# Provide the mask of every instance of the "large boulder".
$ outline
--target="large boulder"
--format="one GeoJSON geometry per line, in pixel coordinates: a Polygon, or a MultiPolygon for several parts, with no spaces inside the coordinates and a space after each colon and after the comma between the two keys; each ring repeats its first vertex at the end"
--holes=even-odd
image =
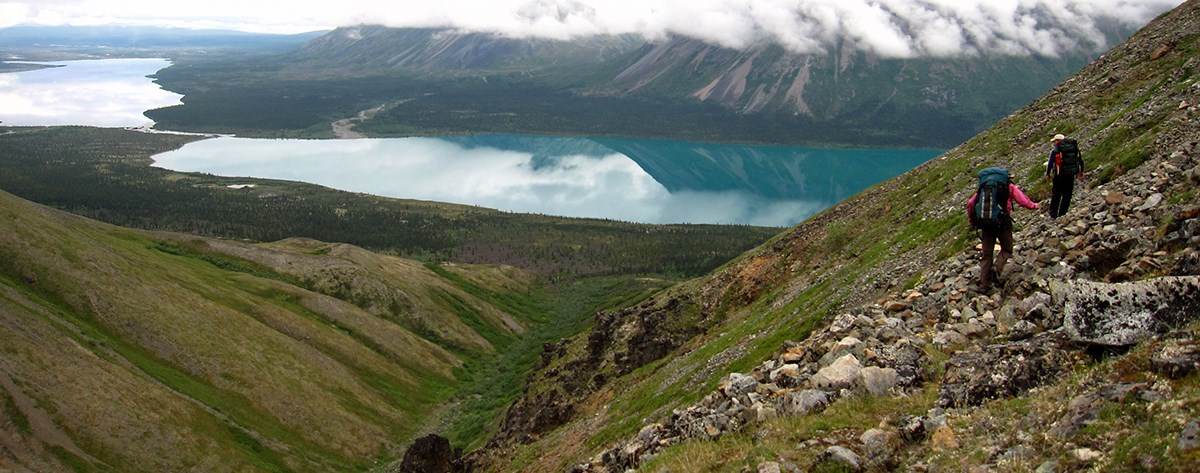
{"type": "Polygon", "coordinates": [[[862,366],[857,358],[852,354],[846,354],[828,366],[820,370],[809,379],[813,387],[823,389],[843,389],[852,387],[859,376],[862,366]]]}
{"type": "Polygon", "coordinates": [[[991,345],[977,351],[961,352],[954,355],[948,362],[937,400],[937,407],[952,408],[978,406],[989,400],[1021,395],[1058,377],[1060,373],[1070,368],[1070,357],[1053,336],[1046,335],[1015,343],[991,345]]]}
{"type": "Polygon", "coordinates": [[[398,473],[450,473],[466,471],[461,461],[462,454],[461,449],[453,449],[448,439],[434,434],[430,434],[424,437],[418,438],[406,452],[401,462],[394,471],[398,473]]]}
{"type": "Polygon", "coordinates": [[[1129,346],[1154,335],[1166,333],[1200,317],[1200,276],[1176,276],[1124,283],[1100,283],[1077,280],[1053,283],[1051,288],[1056,302],[1063,308],[1063,325],[1069,337],[1076,342],[1106,346],[1129,346]]]}

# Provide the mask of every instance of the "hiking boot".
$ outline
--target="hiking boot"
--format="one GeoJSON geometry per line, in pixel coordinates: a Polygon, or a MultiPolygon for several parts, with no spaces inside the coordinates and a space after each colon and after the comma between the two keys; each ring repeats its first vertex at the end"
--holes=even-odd
{"type": "Polygon", "coordinates": [[[988,282],[981,282],[977,285],[976,289],[978,293],[983,294],[987,294],[991,292],[992,288],[992,284],[989,280],[988,282]]]}

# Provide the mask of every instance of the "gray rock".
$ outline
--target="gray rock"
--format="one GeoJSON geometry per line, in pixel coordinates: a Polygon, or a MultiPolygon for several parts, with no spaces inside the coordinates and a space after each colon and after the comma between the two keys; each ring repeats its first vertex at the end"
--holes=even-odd
{"type": "Polygon", "coordinates": [[[1091,424],[1098,418],[1100,410],[1108,403],[1116,402],[1122,403],[1137,397],[1149,387],[1144,383],[1124,383],[1120,384],[1110,384],[1074,397],[1068,404],[1066,414],[1049,428],[1049,433],[1060,438],[1069,438],[1073,436],[1081,429],[1091,424]]]}
{"type": "Polygon", "coordinates": [[[900,421],[899,426],[899,432],[902,439],[907,442],[912,443],[918,443],[924,440],[926,436],[925,419],[919,416],[907,416],[900,421]]]}
{"type": "Polygon", "coordinates": [[[1040,306],[1046,306],[1052,303],[1052,295],[1042,292],[1037,292],[1020,301],[1017,306],[1017,312],[1024,314],[1028,314],[1040,306]]]}
{"type": "Polygon", "coordinates": [[[863,446],[864,467],[874,470],[886,470],[893,462],[894,442],[895,434],[879,429],[869,429],[861,435],[859,439],[863,446]]]}
{"type": "Polygon", "coordinates": [[[781,473],[781,465],[776,462],[765,462],[758,465],[757,469],[757,473],[781,473]]]}
{"type": "Polygon", "coordinates": [[[734,398],[754,391],[759,382],[753,377],[737,373],[731,373],[722,383],[722,391],[727,397],[734,398]]]}
{"type": "Polygon", "coordinates": [[[1138,209],[1140,211],[1144,211],[1152,209],[1156,207],[1161,203],[1164,198],[1163,194],[1159,193],[1155,193],[1148,198],[1138,209]]]}
{"type": "Polygon", "coordinates": [[[996,460],[1001,461],[1026,461],[1036,457],[1036,452],[1032,449],[1024,445],[1017,445],[1004,453],[996,460]]]}
{"type": "Polygon", "coordinates": [[[1200,345],[1190,341],[1183,343],[1173,340],[1165,343],[1151,356],[1150,363],[1151,370],[1156,373],[1172,379],[1178,379],[1200,369],[1200,345]]]}
{"type": "Polygon", "coordinates": [[[831,324],[828,330],[832,333],[842,333],[847,332],[854,327],[856,319],[852,314],[839,314],[831,324]]]}
{"type": "Polygon", "coordinates": [[[649,445],[656,444],[659,440],[665,430],[663,425],[658,423],[652,423],[642,428],[637,435],[635,439],[649,445]]]}
{"type": "Polygon", "coordinates": [[[1008,330],[1008,336],[1009,340],[1014,341],[1024,340],[1030,338],[1036,333],[1038,329],[1037,325],[1027,320],[1021,320],[1008,330]]]}
{"type": "Polygon", "coordinates": [[[792,391],[779,397],[776,402],[777,408],[780,413],[796,415],[806,415],[824,410],[833,400],[832,396],[828,393],[824,391],[812,389],[798,391],[792,391]]]}
{"type": "Polygon", "coordinates": [[[1178,276],[1128,283],[1099,283],[1083,281],[1057,282],[1051,284],[1055,300],[1063,302],[1064,328],[1073,341],[1106,346],[1129,346],[1156,334],[1163,334],[1200,316],[1200,276],[1178,276]]]}
{"type": "Polygon", "coordinates": [[[810,378],[810,382],[814,387],[828,389],[840,389],[852,387],[858,377],[862,367],[857,358],[851,354],[847,354],[838,359],[828,366],[820,370],[810,378]]]}
{"type": "Polygon", "coordinates": [[[804,378],[804,374],[798,365],[794,364],[786,364],[770,372],[769,376],[769,380],[780,387],[787,388],[798,387],[804,378]]]}
{"type": "Polygon", "coordinates": [[[966,307],[961,314],[961,322],[967,322],[979,315],[977,311],[971,307],[966,307]]]}
{"type": "Polygon", "coordinates": [[[964,335],[956,331],[950,330],[937,333],[933,338],[932,343],[939,346],[961,345],[969,343],[969,339],[964,335]]]}
{"type": "Polygon", "coordinates": [[[954,330],[959,333],[968,338],[979,338],[987,335],[988,331],[986,326],[981,323],[977,319],[967,323],[957,324],[954,325],[954,330]]]}
{"type": "Polygon", "coordinates": [[[742,413],[741,417],[744,422],[748,424],[750,423],[761,422],[771,419],[776,418],[778,414],[777,409],[774,407],[766,405],[761,402],[757,402],[752,405],[747,410],[742,413]]]}
{"type": "Polygon", "coordinates": [[[1053,461],[1046,461],[1041,464],[1036,468],[1035,473],[1056,473],[1059,471],[1057,463],[1053,461]]]}
{"type": "Polygon", "coordinates": [[[897,385],[897,370],[890,368],[882,368],[875,366],[871,366],[862,369],[859,373],[858,384],[869,393],[873,395],[878,396],[885,394],[890,390],[897,385]]]}
{"type": "Polygon", "coordinates": [[[852,471],[857,471],[861,470],[861,459],[855,452],[845,447],[835,445],[830,447],[824,451],[820,457],[820,462],[830,462],[841,465],[852,471]]]}
{"type": "Polygon", "coordinates": [[[1018,314],[1019,308],[1014,305],[1016,304],[1006,304],[995,312],[996,328],[999,333],[1004,334],[1008,332],[1013,327],[1023,314],[1018,314]]]}
{"type": "Polygon", "coordinates": [[[843,338],[833,345],[825,355],[821,358],[820,362],[823,366],[827,366],[847,354],[859,354],[863,345],[862,341],[852,336],[848,336],[843,338]]]}
{"type": "Polygon", "coordinates": [[[923,343],[919,339],[905,338],[892,344],[879,347],[876,351],[876,359],[879,366],[893,368],[897,374],[897,386],[904,387],[914,387],[928,378],[927,367],[930,361],[922,347],[923,343]]]}
{"type": "Polygon", "coordinates": [[[1200,448],[1200,420],[1192,420],[1186,424],[1179,437],[1177,445],[1181,452],[1190,452],[1200,448]]]}

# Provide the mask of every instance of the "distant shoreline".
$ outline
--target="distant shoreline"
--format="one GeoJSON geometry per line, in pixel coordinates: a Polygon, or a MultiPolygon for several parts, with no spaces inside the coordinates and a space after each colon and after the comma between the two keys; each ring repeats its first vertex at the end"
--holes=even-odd
{"type": "Polygon", "coordinates": [[[4,61],[0,63],[0,74],[5,73],[14,73],[31,71],[49,68],[65,67],[64,65],[58,64],[49,64],[32,62],[14,61],[4,61]]]}

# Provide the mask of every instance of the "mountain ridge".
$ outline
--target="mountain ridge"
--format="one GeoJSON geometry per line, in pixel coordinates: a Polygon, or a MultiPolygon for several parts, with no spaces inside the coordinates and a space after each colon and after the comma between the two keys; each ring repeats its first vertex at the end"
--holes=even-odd
{"type": "MultiPolygon", "coordinates": [[[[825,53],[805,54],[791,52],[777,44],[765,42],[735,50],[680,35],[649,42],[632,35],[588,37],[571,41],[509,38],[488,33],[467,33],[446,29],[398,29],[371,25],[340,29],[308,43],[292,56],[310,67],[354,64],[367,70],[385,70],[393,74],[464,77],[478,76],[486,82],[509,74],[508,80],[595,99],[669,101],[685,104],[711,105],[740,117],[755,116],[795,122],[797,126],[852,127],[866,134],[888,133],[905,136],[920,136],[946,144],[960,142],[1034,97],[1094,58],[1089,52],[1067,52],[1059,57],[983,54],[965,57],[896,59],[879,56],[845,37],[825,53]]],[[[1113,43],[1132,33],[1110,24],[1105,32],[1113,43]]],[[[375,118],[382,125],[400,117],[387,111],[375,118]]]]}
{"type": "MultiPolygon", "coordinates": [[[[185,96],[184,104],[147,112],[161,127],[255,136],[332,137],[329,123],[372,109],[373,114],[356,122],[355,131],[373,137],[491,133],[656,137],[700,141],[887,147],[952,147],[1015,110],[1095,58],[1091,51],[1068,51],[1059,56],[982,54],[957,57],[889,58],[845,38],[823,53],[800,54],[771,43],[758,43],[737,50],[682,36],[669,36],[651,41],[632,35],[587,37],[574,40],[527,39],[435,28],[387,28],[375,24],[339,28],[291,52],[232,67],[184,57],[156,75],[162,87],[185,96]],[[261,117],[257,110],[264,106],[283,107],[277,116],[261,117]],[[687,117],[688,127],[677,126],[679,117],[687,117]],[[206,85],[215,82],[227,85],[217,90],[206,85]]],[[[1113,23],[1100,27],[1113,43],[1133,32],[1113,23]]]]}

